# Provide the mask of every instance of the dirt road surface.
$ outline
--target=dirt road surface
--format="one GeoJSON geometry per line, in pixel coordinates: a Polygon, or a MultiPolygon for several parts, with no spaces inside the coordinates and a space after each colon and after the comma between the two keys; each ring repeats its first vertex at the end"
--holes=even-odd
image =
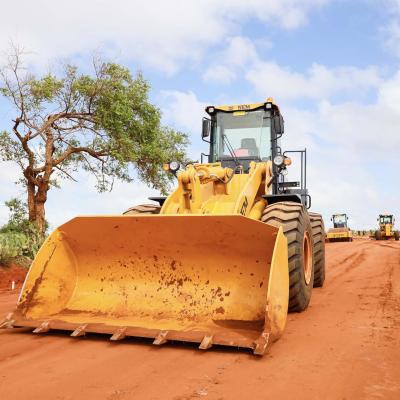
{"type": "MultiPolygon", "coordinates": [[[[40,400],[99,399],[115,400],[136,399],[170,399],[175,400],[198,399],[341,399],[400,399],[400,242],[377,242],[370,240],[358,240],[351,243],[327,243],[327,280],[324,288],[314,290],[309,309],[303,313],[290,315],[284,336],[272,346],[269,355],[259,359],[247,352],[220,348],[202,352],[193,346],[176,344],[156,347],[143,340],[127,340],[112,344],[103,336],[92,335],[74,339],[63,333],[36,335],[25,332],[0,331],[0,398],[6,400],[23,399],[40,400]]],[[[17,294],[3,291],[0,295],[0,316],[13,309],[17,294]]]]}

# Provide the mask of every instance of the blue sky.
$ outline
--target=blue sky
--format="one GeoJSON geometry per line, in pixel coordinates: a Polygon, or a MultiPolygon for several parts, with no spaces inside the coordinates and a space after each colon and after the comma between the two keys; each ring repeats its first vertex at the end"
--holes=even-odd
{"type": "MultiPolygon", "coordinates": [[[[400,222],[399,182],[400,118],[400,0],[247,0],[150,1],[145,2],[116,0],[111,4],[105,0],[81,2],[71,0],[65,13],[58,12],[65,2],[39,0],[35,2],[24,1],[3,6],[4,19],[0,28],[0,50],[6,50],[10,39],[33,51],[26,62],[39,73],[55,67],[60,60],[68,60],[86,69],[94,52],[101,52],[105,57],[128,66],[134,72],[140,69],[152,85],[151,98],[163,111],[165,123],[190,134],[191,140],[190,154],[196,159],[206,148],[199,138],[204,105],[209,104],[257,102],[271,96],[280,106],[286,122],[286,132],[282,143],[285,149],[307,148],[309,158],[308,173],[309,189],[313,199],[313,210],[323,212],[328,226],[330,214],[337,212],[348,212],[353,228],[373,228],[378,213],[389,212],[397,214],[400,222]]],[[[139,182],[132,184],[117,184],[113,192],[99,195],[95,191],[92,178],[80,172],[78,183],[68,182],[59,190],[50,191],[46,216],[54,227],[74,215],[117,213],[155,193],[139,182]]],[[[24,196],[23,189],[13,185],[18,176],[17,167],[3,162],[0,167],[0,203],[14,196],[24,196]]],[[[5,100],[0,100],[0,129],[9,129],[12,113],[5,100]]],[[[7,209],[0,205],[0,224],[7,220],[7,209]]]]}

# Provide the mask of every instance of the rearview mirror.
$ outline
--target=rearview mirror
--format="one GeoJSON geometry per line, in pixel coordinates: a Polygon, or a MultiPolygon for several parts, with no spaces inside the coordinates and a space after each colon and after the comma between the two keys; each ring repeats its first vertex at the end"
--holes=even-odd
{"type": "Polygon", "coordinates": [[[202,137],[203,139],[208,137],[210,136],[211,128],[211,120],[207,118],[203,118],[202,123],[202,137]]]}
{"type": "Polygon", "coordinates": [[[275,115],[273,118],[273,126],[276,134],[279,135],[283,134],[284,132],[284,121],[282,115],[278,114],[280,115],[275,115]]]}

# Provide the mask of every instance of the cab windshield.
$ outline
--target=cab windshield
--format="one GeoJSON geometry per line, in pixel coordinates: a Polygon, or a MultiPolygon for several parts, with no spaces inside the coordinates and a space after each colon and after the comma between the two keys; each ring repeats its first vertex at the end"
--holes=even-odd
{"type": "Polygon", "coordinates": [[[346,219],[346,215],[342,214],[344,215],[335,215],[333,216],[333,220],[335,227],[346,227],[346,223],[347,223],[346,219]]]}
{"type": "Polygon", "coordinates": [[[392,216],[380,216],[380,223],[383,224],[391,224],[392,222],[392,216]]]}
{"type": "Polygon", "coordinates": [[[243,111],[238,111],[231,113],[218,112],[216,116],[216,124],[214,124],[213,141],[212,146],[214,160],[241,159],[250,159],[266,161],[271,159],[271,124],[270,113],[262,110],[249,112],[243,111]]]}

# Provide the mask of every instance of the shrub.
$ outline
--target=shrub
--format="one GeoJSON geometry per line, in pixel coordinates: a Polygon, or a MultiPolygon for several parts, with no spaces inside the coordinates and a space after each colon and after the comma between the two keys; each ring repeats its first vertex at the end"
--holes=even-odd
{"type": "Polygon", "coordinates": [[[0,263],[8,263],[12,260],[17,258],[26,257],[30,259],[34,258],[44,240],[44,238],[35,225],[28,220],[27,215],[26,205],[18,199],[13,199],[5,203],[10,211],[9,222],[0,228],[0,263]]]}
{"type": "Polygon", "coordinates": [[[27,255],[29,246],[29,240],[26,235],[22,233],[12,232],[4,232],[0,234],[0,264],[6,264],[15,258],[27,255]]]}

